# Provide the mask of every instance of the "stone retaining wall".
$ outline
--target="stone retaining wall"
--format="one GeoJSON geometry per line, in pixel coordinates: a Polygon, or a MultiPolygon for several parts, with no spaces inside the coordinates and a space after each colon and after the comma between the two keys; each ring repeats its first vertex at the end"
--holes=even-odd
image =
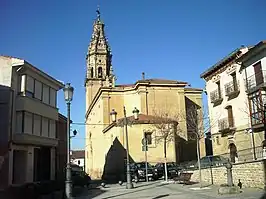
{"type": "MultiPolygon", "coordinates": [[[[250,162],[240,163],[233,164],[232,172],[233,174],[233,182],[236,186],[238,184],[238,180],[239,178],[242,183],[243,187],[251,187],[264,188],[264,162],[262,161],[254,161],[250,162]]],[[[213,179],[213,184],[217,185],[226,184],[227,182],[227,174],[226,169],[223,165],[223,167],[218,167],[210,169],[210,168],[206,169],[202,169],[201,173],[202,175],[202,181],[206,183],[211,184],[211,180],[213,179]]],[[[197,170],[187,170],[187,172],[189,172],[193,173],[191,180],[197,182],[199,181],[199,171],[197,170]]]]}

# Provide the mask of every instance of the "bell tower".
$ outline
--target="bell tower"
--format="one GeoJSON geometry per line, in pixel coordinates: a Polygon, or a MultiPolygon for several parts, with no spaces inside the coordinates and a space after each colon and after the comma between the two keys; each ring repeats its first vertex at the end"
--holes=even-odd
{"type": "Polygon", "coordinates": [[[85,82],[86,92],[86,110],[87,110],[100,87],[113,87],[115,83],[115,77],[113,73],[112,62],[112,56],[111,49],[108,43],[108,41],[105,35],[104,27],[104,23],[101,19],[99,7],[96,12],[97,17],[93,25],[93,30],[86,58],[86,64],[87,66],[85,82]]]}

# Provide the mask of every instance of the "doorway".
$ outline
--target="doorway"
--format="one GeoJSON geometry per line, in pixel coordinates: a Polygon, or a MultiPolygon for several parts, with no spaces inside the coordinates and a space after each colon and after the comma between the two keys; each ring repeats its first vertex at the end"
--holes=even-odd
{"type": "Polygon", "coordinates": [[[238,157],[237,150],[237,148],[235,144],[233,143],[232,142],[229,146],[230,156],[230,161],[233,163],[235,163],[238,157]]]}

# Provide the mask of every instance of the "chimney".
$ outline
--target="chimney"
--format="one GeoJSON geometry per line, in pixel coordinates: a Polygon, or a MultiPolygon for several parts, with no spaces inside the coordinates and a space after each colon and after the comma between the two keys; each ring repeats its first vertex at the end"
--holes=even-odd
{"type": "Polygon", "coordinates": [[[142,80],[145,80],[145,74],[146,73],[142,72],[142,80]]]}

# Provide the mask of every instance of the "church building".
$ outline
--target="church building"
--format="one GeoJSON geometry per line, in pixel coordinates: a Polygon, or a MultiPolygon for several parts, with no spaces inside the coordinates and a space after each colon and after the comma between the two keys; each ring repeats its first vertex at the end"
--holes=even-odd
{"type": "MultiPolygon", "coordinates": [[[[196,142],[189,139],[188,134],[189,129],[187,123],[187,111],[192,107],[196,106],[202,108],[202,89],[191,88],[187,82],[153,78],[155,79],[146,79],[144,72],[141,79],[131,84],[119,85],[114,81],[116,80],[112,64],[112,54],[110,46],[105,36],[104,24],[101,18],[98,10],[96,19],[93,25],[93,31],[86,58],[87,68],[85,81],[86,95],[86,112],[85,116],[86,130],[85,161],[85,171],[94,179],[101,179],[105,175],[109,175],[118,180],[123,172],[126,155],[125,151],[126,143],[124,134],[125,126],[118,122],[123,120],[125,111],[129,124],[127,129],[128,131],[130,161],[135,162],[145,161],[145,156],[142,147],[141,141],[145,136],[148,141],[147,161],[153,164],[164,161],[164,143],[160,142],[158,138],[165,129],[159,129],[156,123],[160,122],[164,118],[170,118],[169,123],[175,124],[174,129],[176,137],[169,139],[166,145],[167,151],[167,161],[177,163],[196,159],[196,142]],[[133,121],[132,112],[135,108],[139,110],[139,117],[137,121],[133,121]],[[117,113],[117,122],[113,122],[110,114],[114,109],[117,113]]],[[[201,154],[205,155],[205,146],[201,143],[201,154]]]]}

